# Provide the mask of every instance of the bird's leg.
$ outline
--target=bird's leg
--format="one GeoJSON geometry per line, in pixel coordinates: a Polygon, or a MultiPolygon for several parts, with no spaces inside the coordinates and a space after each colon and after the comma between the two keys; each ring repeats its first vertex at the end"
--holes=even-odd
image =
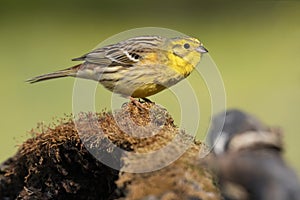
{"type": "Polygon", "coordinates": [[[141,102],[133,97],[130,96],[129,98],[131,102],[139,108],[141,109],[145,109],[145,108],[141,102]]]}

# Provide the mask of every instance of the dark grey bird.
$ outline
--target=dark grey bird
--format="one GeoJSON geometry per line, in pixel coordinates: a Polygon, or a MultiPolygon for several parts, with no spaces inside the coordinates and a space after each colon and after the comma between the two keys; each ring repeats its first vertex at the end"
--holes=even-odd
{"type": "Polygon", "coordinates": [[[213,125],[209,133],[209,144],[213,146],[214,150],[213,158],[209,161],[209,165],[216,174],[218,178],[219,184],[225,200],[300,200],[300,184],[296,174],[286,163],[282,156],[282,135],[280,131],[267,127],[255,117],[239,110],[231,110],[218,114],[213,119],[213,125]]]}

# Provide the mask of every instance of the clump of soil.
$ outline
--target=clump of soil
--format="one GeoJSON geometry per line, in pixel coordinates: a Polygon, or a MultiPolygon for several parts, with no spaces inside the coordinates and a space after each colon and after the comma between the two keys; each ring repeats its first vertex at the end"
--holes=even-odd
{"type": "Polygon", "coordinates": [[[41,125],[31,131],[32,137],[23,143],[15,155],[0,165],[0,199],[165,199],[220,199],[219,193],[214,184],[211,174],[204,168],[200,167],[196,161],[202,145],[194,141],[192,137],[174,125],[173,119],[166,110],[152,103],[143,103],[137,106],[133,101],[113,112],[91,113],[82,113],[75,117],[66,116],[54,125],[49,126],[41,125]],[[163,168],[174,154],[179,154],[179,159],[175,159],[168,167],[163,168]],[[145,173],[129,173],[133,172],[143,172],[143,169],[154,169],[154,171],[149,170],[145,173]],[[168,149],[158,155],[154,152],[164,149],[168,149]],[[149,155],[148,157],[142,156],[144,160],[140,160],[141,155],[149,155]]]}

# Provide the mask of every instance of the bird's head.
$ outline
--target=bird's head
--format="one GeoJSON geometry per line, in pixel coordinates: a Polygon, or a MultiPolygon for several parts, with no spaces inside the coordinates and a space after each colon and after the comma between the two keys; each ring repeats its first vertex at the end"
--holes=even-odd
{"type": "Polygon", "coordinates": [[[174,58],[169,60],[175,60],[178,66],[179,64],[183,70],[186,71],[187,75],[190,73],[193,68],[195,68],[200,61],[202,54],[207,53],[208,51],[198,39],[190,37],[175,37],[177,38],[172,38],[167,40],[167,44],[166,48],[168,49],[169,53],[169,57],[170,57],[174,58]]]}
{"type": "Polygon", "coordinates": [[[189,60],[194,57],[201,57],[201,55],[208,52],[208,51],[198,39],[190,37],[176,37],[178,38],[174,38],[170,39],[170,47],[172,50],[173,54],[174,54],[184,59],[189,60]]]}

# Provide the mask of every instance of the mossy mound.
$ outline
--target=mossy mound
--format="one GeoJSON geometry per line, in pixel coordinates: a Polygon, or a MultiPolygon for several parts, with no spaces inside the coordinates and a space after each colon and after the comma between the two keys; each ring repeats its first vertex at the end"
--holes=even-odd
{"type": "MultiPolygon", "coordinates": [[[[31,131],[32,137],[23,143],[14,157],[10,158],[0,166],[0,199],[136,199],[220,199],[219,194],[208,171],[197,164],[197,157],[202,144],[194,141],[192,137],[177,128],[174,124],[173,120],[166,110],[152,103],[143,103],[141,108],[130,102],[114,113],[106,112],[97,114],[89,113],[81,113],[75,120],[70,115],[62,119],[55,125],[49,126],[40,126],[36,129],[31,131]],[[142,153],[154,152],[168,145],[174,139],[191,142],[186,151],[180,158],[167,167],[156,171],[145,173],[130,173],[121,171],[130,169],[134,171],[136,167],[142,169],[150,164],[155,165],[155,163],[138,163],[135,156],[129,152],[142,153]],[[96,158],[109,160],[115,169],[108,167],[96,158]],[[124,154],[120,149],[125,150],[124,154]]],[[[158,161],[162,162],[180,149],[180,145],[173,145],[170,152],[165,150],[158,161]]]]}

